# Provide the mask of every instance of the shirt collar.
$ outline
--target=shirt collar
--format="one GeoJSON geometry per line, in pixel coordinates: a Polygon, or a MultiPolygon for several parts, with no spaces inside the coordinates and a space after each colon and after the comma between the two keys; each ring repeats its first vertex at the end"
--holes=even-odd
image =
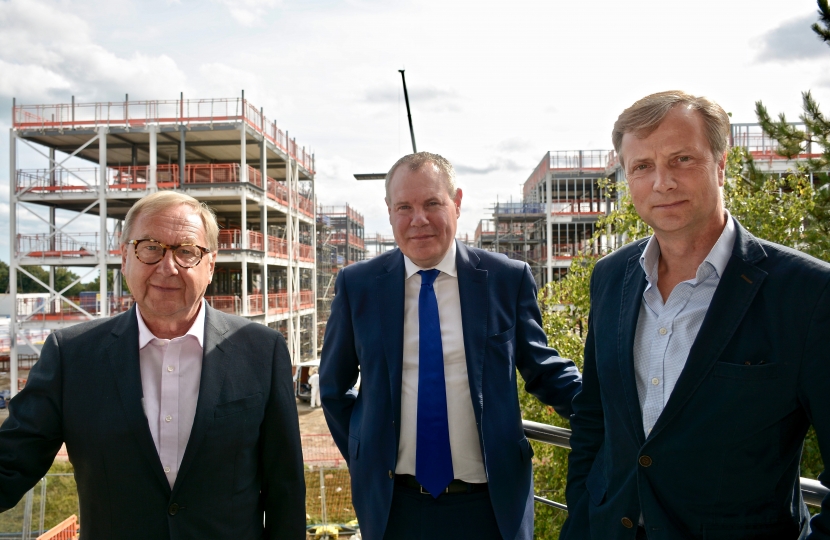
{"type": "MultiPolygon", "coordinates": [[[[454,239],[447,252],[441,261],[432,268],[438,269],[440,271],[453,277],[457,277],[457,268],[456,257],[457,247],[454,239]]],[[[408,257],[404,254],[404,259],[406,275],[406,279],[408,279],[421,270],[427,270],[430,268],[422,268],[418,266],[408,257]]]]}
{"type": "MultiPolygon", "coordinates": [[[[182,336],[176,339],[187,336],[192,336],[196,338],[200,346],[203,347],[204,336],[205,314],[206,309],[204,305],[205,301],[202,298],[202,304],[194,322],[188,331],[182,336]]],[[[139,350],[143,349],[150,342],[155,339],[159,339],[150,331],[142,317],[138,304],[135,304],[139,333],[139,350]]]]}
{"type": "MultiPolygon", "coordinates": [[[[731,214],[726,209],[726,224],[717,241],[699,267],[698,276],[701,276],[701,267],[707,263],[712,267],[717,274],[718,278],[721,278],[731,256],[736,238],[736,229],[731,214]]],[[[639,260],[649,282],[657,278],[657,266],[659,261],[660,249],[656,236],[652,235],[647,244],[639,260]]]]}

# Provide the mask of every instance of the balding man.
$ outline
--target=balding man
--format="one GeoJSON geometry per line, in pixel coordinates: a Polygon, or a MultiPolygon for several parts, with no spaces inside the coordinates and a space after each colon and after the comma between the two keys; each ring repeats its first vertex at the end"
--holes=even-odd
{"type": "Polygon", "coordinates": [[[214,272],[218,238],[217,221],[209,208],[187,195],[164,191],[140,199],[126,215],[122,237],[122,269],[136,305],[124,314],[77,325],[50,334],[23,390],[10,402],[10,416],[0,428],[0,509],[10,509],[47,471],[61,445],[65,441],[78,486],[83,540],[172,539],[258,540],[263,538],[299,540],[305,538],[305,493],[298,422],[292,389],[290,360],[283,336],[267,327],[213,310],[202,298],[214,272]]]}
{"type": "Polygon", "coordinates": [[[585,353],[583,390],[574,401],[567,495],[569,513],[560,538],[570,540],[679,540],[785,540],[830,538],[830,516],[822,511],[811,523],[800,492],[799,467],[802,444],[809,425],[814,424],[822,450],[830,448],[830,357],[825,340],[830,326],[830,265],[791,249],[755,238],[723,208],[722,192],[730,128],[727,112],[708,99],[674,91],[649,95],[622,112],[614,127],[613,138],[637,214],[655,231],[652,237],[629,244],[599,261],[592,276],[590,317],[585,353]]]}

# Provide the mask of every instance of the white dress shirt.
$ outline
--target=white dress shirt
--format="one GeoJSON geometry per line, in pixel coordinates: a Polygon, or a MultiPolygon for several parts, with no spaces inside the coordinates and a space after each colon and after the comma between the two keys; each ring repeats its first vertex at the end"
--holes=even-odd
{"type": "Polygon", "coordinates": [[[689,353],[707,312],[713,296],[731,256],[736,236],[735,225],[727,210],[727,222],[719,238],[705,259],[698,267],[695,278],[677,284],[665,303],[657,286],[660,249],[656,236],[651,237],[640,259],[648,284],[643,294],[634,341],[633,354],[637,388],[642,413],[644,432],[648,436],[667,403],[687,360],[689,353]]]}
{"type": "MultiPolygon", "coordinates": [[[[483,483],[487,481],[470,392],[463,336],[462,320],[456,261],[457,245],[453,242],[449,250],[440,263],[434,267],[441,271],[433,284],[438,306],[444,362],[444,374],[446,390],[450,443],[454,478],[471,483],[483,483]]],[[[406,274],[404,312],[404,332],[400,438],[396,473],[416,475],[417,412],[419,371],[419,311],[418,307],[422,276],[416,272],[430,268],[420,268],[404,255],[406,274]]]]}
{"type": "Polygon", "coordinates": [[[152,437],[171,489],[175,481],[193,425],[199,392],[203,352],[205,309],[203,300],[197,318],[185,335],[171,340],[158,338],[147,328],[137,304],[136,309],[139,332],[139,347],[140,367],[143,395],[142,402],[152,437]]]}

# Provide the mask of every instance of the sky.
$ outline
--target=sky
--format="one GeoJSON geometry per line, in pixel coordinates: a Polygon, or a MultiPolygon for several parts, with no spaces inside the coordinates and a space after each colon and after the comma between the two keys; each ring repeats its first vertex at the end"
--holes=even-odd
{"type": "MultiPolygon", "coordinates": [[[[463,195],[459,232],[472,235],[480,219],[489,218],[494,202],[521,199],[521,186],[548,150],[611,149],[610,130],[620,112],[639,98],[659,90],[678,89],[713,98],[732,114],[733,122],[755,122],[754,103],[760,99],[774,115],[783,111],[791,121],[799,116],[802,91],[810,90],[824,106],[830,104],[830,47],[823,45],[808,27],[817,20],[815,0],[698,0],[692,3],[649,0],[575,2],[520,0],[510,2],[425,0],[0,0],[0,260],[9,261],[9,132],[13,97],[22,104],[86,102],[166,99],[238,97],[243,89],[247,98],[316,155],[318,203],[325,205],[351,205],[365,216],[367,234],[391,234],[381,182],[357,182],[352,174],[384,172],[411,148],[399,70],[405,68],[418,149],[442,154],[455,165],[463,195]]],[[[21,228],[27,232],[47,232],[33,216],[21,214],[21,228]]],[[[43,167],[30,150],[22,150],[21,161],[43,167]]]]}

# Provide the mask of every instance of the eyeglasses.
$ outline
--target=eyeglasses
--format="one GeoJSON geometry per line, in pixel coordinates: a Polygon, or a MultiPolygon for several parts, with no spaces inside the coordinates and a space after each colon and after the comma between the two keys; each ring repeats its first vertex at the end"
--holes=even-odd
{"type": "Polygon", "coordinates": [[[193,244],[187,243],[173,246],[162,243],[153,239],[147,238],[148,239],[132,240],[126,243],[134,245],[136,258],[141,262],[149,265],[156,264],[162,260],[167,250],[171,250],[175,263],[183,268],[191,268],[197,266],[201,261],[203,254],[211,253],[209,249],[193,244]]]}

